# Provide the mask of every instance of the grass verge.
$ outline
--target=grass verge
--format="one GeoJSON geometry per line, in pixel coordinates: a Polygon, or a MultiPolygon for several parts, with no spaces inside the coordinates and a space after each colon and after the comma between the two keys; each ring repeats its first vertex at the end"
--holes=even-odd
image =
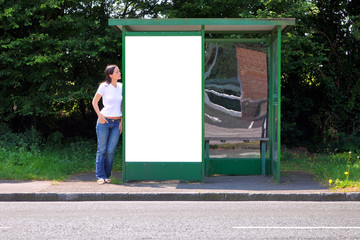
{"type": "MultiPolygon", "coordinates": [[[[60,181],[66,179],[72,174],[84,172],[95,172],[96,150],[96,142],[91,140],[86,140],[55,146],[47,146],[30,148],[26,147],[12,147],[12,148],[0,146],[0,179],[5,180],[49,180],[60,181]]],[[[116,152],[113,169],[119,171],[121,170],[121,149],[120,144],[116,152]]]]}
{"type": "Polygon", "coordinates": [[[316,175],[317,179],[324,185],[328,185],[330,189],[348,191],[360,191],[360,154],[349,152],[333,154],[314,154],[294,152],[290,150],[282,150],[281,171],[302,171],[316,175]]]}
{"type": "MultiPolygon", "coordinates": [[[[72,174],[95,171],[96,146],[96,142],[92,140],[83,140],[65,144],[38,146],[27,145],[13,146],[8,146],[0,145],[0,180],[48,180],[59,181],[64,180],[72,174]]],[[[313,154],[283,149],[282,154],[281,170],[284,172],[289,171],[301,171],[310,173],[316,175],[318,180],[324,185],[328,185],[331,189],[347,191],[360,191],[360,154],[351,152],[332,154],[313,154]]],[[[115,155],[113,170],[121,171],[122,167],[122,162],[121,145],[120,142],[115,155]]],[[[120,180],[112,180],[122,182],[120,180]]]]}

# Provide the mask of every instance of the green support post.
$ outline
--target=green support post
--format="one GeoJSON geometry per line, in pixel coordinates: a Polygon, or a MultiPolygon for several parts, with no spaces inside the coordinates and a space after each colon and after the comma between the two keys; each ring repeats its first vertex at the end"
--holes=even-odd
{"type": "Polygon", "coordinates": [[[277,105],[278,103],[277,122],[277,169],[276,176],[277,174],[276,182],[280,184],[280,167],[281,161],[280,163],[281,157],[281,27],[277,26],[277,40],[278,38],[277,47],[277,52],[278,50],[277,57],[277,70],[278,74],[277,75],[277,83],[278,90],[277,92],[278,96],[277,105]]]}
{"type": "Polygon", "coordinates": [[[266,174],[265,175],[266,171],[266,161],[265,154],[266,150],[265,146],[266,142],[264,141],[260,141],[261,143],[261,152],[262,168],[262,175],[265,176],[266,174]]]}
{"type": "Polygon", "coordinates": [[[126,171],[125,152],[125,137],[124,139],[125,133],[125,88],[125,42],[126,30],[126,26],[123,26],[122,37],[122,79],[123,87],[122,92],[123,96],[122,107],[123,112],[122,122],[123,126],[122,139],[122,182],[125,183],[126,181],[126,171]]]}
{"type": "Polygon", "coordinates": [[[202,182],[204,182],[205,178],[205,167],[208,167],[208,164],[204,161],[207,159],[204,159],[204,142],[205,138],[204,115],[204,111],[205,99],[204,101],[205,96],[204,91],[205,93],[205,28],[206,27],[202,26],[201,31],[201,36],[202,60],[201,58],[202,64],[202,72],[201,70],[202,80],[202,165],[201,169],[202,173],[202,182]]]}
{"type": "Polygon", "coordinates": [[[274,125],[275,127],[274,117],[274,73],[273,69],[274,65],[273,60],[274,62],[273,49],[273,44],[272,41],[269,47],[270,56],[269,79],[269,97],[268,95],[269,101],[269,110],[268,108],[269,114],[269,153],[271,162],[270,167],[271,165],[271,171],[272,175],[274,175],[273,170],[274,172],[274,163],[273,165],[274,160],[273,145],[275,144],[274,141],[274,125]]]}
{"type": "Polygon", "coordinates": [[[210,162],[209,159],[209,140],[206,140],[205,143],[205,163],[206,173],[206,177],[209,177],[210,176],[209,167],[210,162]]]}

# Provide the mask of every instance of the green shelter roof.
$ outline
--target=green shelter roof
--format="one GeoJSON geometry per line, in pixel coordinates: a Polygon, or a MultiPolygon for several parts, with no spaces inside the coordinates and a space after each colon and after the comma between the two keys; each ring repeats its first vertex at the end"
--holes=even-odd
{"type": "Polygon", "coordinates": [[[203,25],[206,32],[249,32],[253,31],[260,32],[270,32],[277,28],[277,26],[281,26],[282,31],[286,26],[295,25],[295,18],[268,18],[264,19],[250,18],[172,18],[170,19],[108,19],[108,25],[116,27],[122,31],[123,26],[126,26],[127,31],[134,31],[138,32],[155,31],[201,31],[203,25]]]}

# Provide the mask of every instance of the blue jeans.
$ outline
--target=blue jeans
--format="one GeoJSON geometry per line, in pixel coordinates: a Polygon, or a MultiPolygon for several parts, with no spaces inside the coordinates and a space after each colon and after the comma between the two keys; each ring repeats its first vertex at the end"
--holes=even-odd
{"type": "Polygon", "coordinates": [[[110,178],[111,174],[115,151],[120,135],[119,127],[120,119],[115,120],[106,118],[108,123],[101,124],[98,118],[96,126],[97,139],[97,143],[96,166],[96,175],[97,179],[106,178],[110,178]]]}

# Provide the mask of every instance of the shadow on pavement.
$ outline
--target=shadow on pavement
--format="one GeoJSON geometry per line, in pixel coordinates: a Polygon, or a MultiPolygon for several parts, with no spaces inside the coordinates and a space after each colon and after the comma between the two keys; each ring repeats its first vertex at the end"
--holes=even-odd
{"type": "MultiPolygon", "coordinates": [[[[191,182],[175,180],[163,181],[130,181],[124,184],[120,184],[122,179],[122,172],[113,172],[113,177],[116,181],[112,184],[128,188],[149,188],[154,189],[171,188],[179,190],[235,190],[266,191],[281,191],[288,190],[292,191],[303,190],[327,190],[328,188],[322,185],[317,181],[315,180],[315,176],[310,174],[297,172],[289,172],[283,173],[280,184],[276,184],[271,176],[219,176],[207,177],[204,182],[191,182]]],[[[95,173],[82,173],[73,175],[64,182],[95,182],[96,180],[95,173]]]]}

